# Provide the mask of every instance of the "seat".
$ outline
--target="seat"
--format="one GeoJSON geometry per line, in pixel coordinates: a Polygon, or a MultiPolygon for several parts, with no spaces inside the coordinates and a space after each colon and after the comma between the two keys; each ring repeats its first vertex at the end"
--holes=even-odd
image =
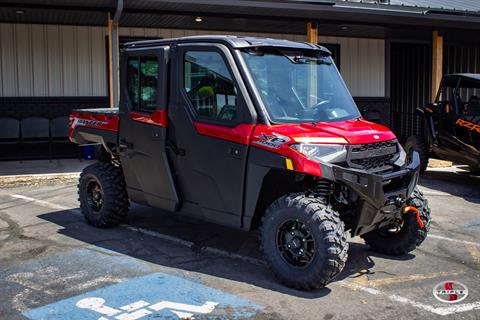
{"type": "Polygon", "coordinates": [[[20,142],[20,122],[16,119],[8,117],[4,117],[6,118],[0,118],[0,144],[16,144],[20,142]]]}
{"type": "Polygon", "coordinates": [[[70,141],[68,136],[69,134],[69,116],[60,116],[50,120],[50,126],[51,146],[52,144],[51,152],[51,156],[55,158],[59,158],[70,157],[75,156],[81,158],[81,149],[70,141]]]}
{"type": "Polygon", "coordinates": [[[33,158],[46,157],[50,158],[51,151],[50,136],[50,123],[49,119],[41,117],[31,117],[20,120],[21,138],[21,142],[24,147],[22,153],[22,158],[28,159],[29,158],[33,158]],[[26,144],[30,145],[27,148],[25,145],[26,144]]]}
{"type": "Polygon", "coordinates": [[[0,118],[0,143],[2,150],[0,153],[0,158],[3,160],[9,160],[18,159],[18,150],[20,143],[20,122],[16,119],[9,117],[0,118]]]}
{"type": "Polygon", "coordinates": [[[60,142],[68,141],[69,125],[69,117],[65,116],[61,116],[63,117],[58,117],[51,120],[50,121],[50,130],[52,141],[62,141],[60,142]]]}
{"type": "Polygon", "coordinates": [[[22,119],[20,124],[21,130],[21,138],[23,143],[29,143],[50,142],[50,136],[49,121],[47,118],[39,117],[31,117],[22,119]]]}
{"type": "Polygon", "coordinates": [[[480,115],[480,100],[478,96],[471,96],[469,100],[468,107],[468,114],[471,115],[480,115]]]}

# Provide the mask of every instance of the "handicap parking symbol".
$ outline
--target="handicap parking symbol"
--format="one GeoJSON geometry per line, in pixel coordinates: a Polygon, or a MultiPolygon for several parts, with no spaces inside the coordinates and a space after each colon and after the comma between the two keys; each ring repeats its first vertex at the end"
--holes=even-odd
{"type": "Polygon", "coordinates": [[[90,298],[85,298],[77,302],[76,306],[83,309],[89,309],[104,315],[97,319],[100,320],[109,320],[113,319],[120,320],[134,320],[139,319],[161,310],[168,309],[180,319],[194,319],[194,314],[207,314],[213,311],[218,304],[217,302],[206,301],[202,306],[193,305],[168,301],[161,301],[154,304],[150,304],[142,300],[120,307],[120,310],[107,306],[104,299],[97,297],[92,297],[90,298]]]}
{"type": "Polygon", "coordinates": [[[22,314],[31,320],[47,320],[51,319],[60,320],[72,319],[93,320],[180,319],[203,319],[207,318],[232,319],[250,318],[259,312],[263,308],[245,299],[202,284],[196,281],[162,273],[155,273],[135,278],[50,304],[26,311],[22,314]]]}

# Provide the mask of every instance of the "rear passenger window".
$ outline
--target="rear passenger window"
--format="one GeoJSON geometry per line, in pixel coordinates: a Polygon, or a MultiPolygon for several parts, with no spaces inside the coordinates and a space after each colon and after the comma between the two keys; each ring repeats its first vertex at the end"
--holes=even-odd
{"type": "Polygon", "coordinates": [[[132,57],[128,59],[127,73],[128,77],[127,80],[127,88],[131,103],[132,109],[144,112],[153,112],[157,107],[158,76],[159,70],[159,65],[157,57],[153,56],[145,56],[143,57],[132,57]]]}
{"type": "Polygon", "coordinates": [[[234,121],[237,117],[237,91],[231,74],[225,62],[219,52],[198,51],[190,51],[185,53],[184,58],[184,88],[189,97],[198,116],[213,119],[227,121],[234,121]]]}

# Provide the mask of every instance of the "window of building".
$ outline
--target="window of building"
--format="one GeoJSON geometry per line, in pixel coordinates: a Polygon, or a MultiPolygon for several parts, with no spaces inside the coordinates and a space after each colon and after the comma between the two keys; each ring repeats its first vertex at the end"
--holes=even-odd
{"type": "Polygon", "coordinates": [[[146,56],[144,57],[132,57],[128,59],[127,84],[127,88],[130,99],[132,109],[145,112],[153,112],[157,107],[158,76],[159,70],[159,65],[157,57],[153,56],[146,56]]]}
{"type": "Polygon", "coordinates": [[[232,76],[223,58],[218,52],[208,51],[190,51],[185,53],[184,58],[184,88],[198,116],[217,120],[232,121],[237,118],[237,107],[238,105],[237,92],[232,76]]]}
{"type": "Polygon", "coordinates": [[[340,70],[340,44],[322,43],[320,43],[318,44],[328,49],[332,54],[332,58],[338,70],[340,70]]]}

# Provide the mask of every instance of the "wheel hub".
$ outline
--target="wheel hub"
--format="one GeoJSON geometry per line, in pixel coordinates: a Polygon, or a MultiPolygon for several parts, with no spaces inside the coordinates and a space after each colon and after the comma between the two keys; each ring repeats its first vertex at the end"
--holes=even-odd
{"type": "Polygon", "coordinates": [[[103,203],[103,191],[100,185],[97,181],[92,179],[92,180],[88,182],[87,187],[87,191],[86,195],[87,199],[87,202],[89,206],[92,210],[97,212],[101,210],[103,203]]]}
{"type": "Polygon", "coordinates": [[[277,244],[281,257],[289,264],[295,267],[301,268],[309,265],[313,258],[315,249],[315,245],[312,234],[304,224],[296,219],[294,220],[288,220],[284,222],[278,230],[277,235],[277,244]]]}

